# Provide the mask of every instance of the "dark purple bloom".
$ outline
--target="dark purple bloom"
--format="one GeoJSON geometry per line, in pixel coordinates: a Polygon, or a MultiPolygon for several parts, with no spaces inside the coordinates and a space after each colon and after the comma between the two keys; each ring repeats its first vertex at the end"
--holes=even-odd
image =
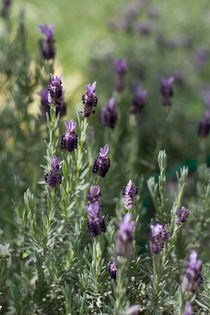
{"type": "Polygon", "coordinates": [[[63,92],[62,81],[61,82],[62,74],[60,77],[56,76],[55,79],[51,73],[51,79],[49,83],[48,90],[48,103],[50,106],[54,106],[56,107],[61,105],[62,101],[63,92]]]}
{"type": "Polygon", "coordinates": [[[203,279],[201,275],[201,267],[202,263],[200,259],[199,261],[197,258],[197,253],[196,251],[192,251],[189,257],[189,261],[186,265],[186,268],[184,277],[182,282],[182,286],[186,291],[191,292],[195,292],[199,286],[200,286],[203,281],[203,279]]]}
{"type": "Polygon", "coordinates": [[[161,88],[162,100],[162,104],[165,106],[170,106],[171,104],[171,97],[172,99],[174,92],[173,94],[173,89],[172,84],[174,81],[174,77],[170,77],[169,79],[162,78],[161,81],[161,88]]]}
{"type": "Polygon", "coordinates": [[[52,161],[52,168],[45,176],[45,181],[49,186],[53,188],[57,186],[59,184],[61,184],[62,178],[59,171],[60,171],[60,160],[54,154],[52,161]]]}
{"type": "Polygon", "coordinates": [[[123,91],[125,88],[125,75],[127,71],[127,65],[126,60],[115,60],[115,90],[119,92],[123,91]]]}
{"type": "MultiPolygon", "coordinates": [[[[43,88],[41,92],[39,94],[41,98],[41,115],[43,120],[46,120],[46,113],[48,113],[50,118],[50,107],[48,103],[48,90],[44,88],[43,88]]],[[[66,112],[66,104],[63,99],[63,95],[62,98],[61,105],[58,107],[56,107],[56,116],[57,116],[59,112],[60,116],[61,118],[66,112]]]]}
{"type": "Polygon", "coordinates": [[[42,54],[43,58],[49,60],[49,59],[53,59],[55,54],[54,41],[54,32],[53,34],[54,29],[54,25],[52,23],[49,27],[45,24],[46,25],[40,25],[40,30],[46,37],[42,42],[42,54]]]}
{"type": "Polygon", "coordinates": [[[107,104],[107,106],[106,107],[102,107],[101,112],[101,123],[105,126],[113,129],[115,127],[117,120],[117,113],[115,109],[115,102],[116,102],[114,97],[112,97],[107,104]]]}
{"type": "Polygon", "coordinates": [[[198,128],[198,135],[202,137],[207,137],[210,131],[210,111],[205,111],[204,114],[202,121],[200,121],[198,128]]]}
{"type": "Polygon", "coordinates": [[[61,149],[67,151],[67,152],[71,152],[75,149],[77,148],[77,139],[78,137],[75,131],[77,124],[74,120],[69,121],[71,122],[65,122],[67,129],[67,130],[63,135],[61,141],[61,149]]]}
{"type": "Polygon", "coordinates": [[[147,95],[147,90],[142,91],[140,86],[137,86],[135,93],[135,95],[132,102],[130,109],[130,113],[135,115],[140,114],[142,110],[144,107],[145,103],[145,99],[147,95]]]}
{"type": "Polygon", "coordinates": [[[134,208],[135,208],[136,204],[136,197],[138,193],[138,187],[136,187],[132,181],[133,180],[129,180],[128,184],[123,188],[124,203],[124,207],[128,210],[134,208]]]}
{"type": "Polygon", "coordinates": [[[189,210],[184,207],[181,207],[183,208],[177,210],[175,218],[175,221],[174,221],[176,225],[179,225],[177,226],[181,225],[186,222],[187,217],[189,216],[189,210]]]}
{"type": "Polygon", "coordinates": [[[189,301],[187,301],[185,306],[185,310],[183,314],[184,315],[193,315],[192,309],[191,305],[189,301]]]}
{"type": "Polygon", "coordinates": [[[117,263],[115,258],[113,258],[113,261],[109,262],[108,267],[108,269],[111,279],[116,279],[117,269],[117,263]]]}
{"type": "Polygon", "coordinates": [[[141,23],[138,27],[139,34],[140,33],[143,35],[149,35],[149,34],[151,30],[151,26],[150,25],[145,23],[141,23]]]}
{"type": "Polygon", "coordinates": [[[155,224],[151,226],[152,233],[150,237],[149,247],[153,255],[154,254],[159,254],[163,249],[164,245],[168,240],[170,235],[168,231],[167,230],[165,223],[162,223],[161,225],[157,222],[155,222],[155,224]]]}
{"type": "Polygon", "coordinates": [[[94,174],[96,174],[102,177],[105,177],[109,169],[110,165],[110,160],[107,156],[107,155],[109,151],[109,147],[107,143],[104,147],[105,148],[100,148],[100,152],[96,159],[94,163],[93,170],[92,170],[94,174]]]}
{"type": "Polygon", "coordinates": [[[97,201],[99,202],[101,197],[100,186],[96,185],[94,187],[93,185],[90,189],[90,191],[87,196],[87,200],[91,203],[95,203],[97,201]]]}
{"type": "Polygon", "coordinates": [[[128,212],[123,218],[121,223],[118,224],[118,230],[116,242],[115,246],[116,252],[118,255],[123,256],[127,256],[130,254],[131,248],[132,236],[132,232],[136,222],[134,221],[129,221],[131,220],[131,216],[128,212]]]}
{"type": "Polygon", "coordinates": [[[2,0],[2,12],[1,10],[2,14],[2,17],[5,17],[3,18],[7,17],[9,8],[11,4],[11,0],[2,0]]]}
{"type": "Polygon", "coordinates": [[[90,84],[89,83],[86,87],[86,93],[82,95],[83,107],[82,111],[82,115],[85,117],[88,117],[95,113],[95,109],[94,109],[97,105],[98,99],[96,96],[95,90],[96,86],[96,80],[92,85],[90,84]]]}
{"type": "Polygon", "coordinates": [[[92,237],[95,237],[101,234],[106,231],[105,223],[103,218],[99,216],[100,206],[98,202],[97,201],[94,203],[90,203],[85,207],[85,211],[87,212],[89,216],[88,221],[88,227],[90,234],[91,232],[92,237]]]}

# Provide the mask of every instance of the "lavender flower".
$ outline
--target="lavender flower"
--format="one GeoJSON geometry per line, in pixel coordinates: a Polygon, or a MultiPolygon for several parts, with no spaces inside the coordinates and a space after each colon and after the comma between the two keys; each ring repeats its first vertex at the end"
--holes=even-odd
{"type": "Polygon", "coordinates": [[[131,306],[126,312],[126,315],[138,315],[139,313],[139,305],[135,305],[131,306]]]}
{"type": "Polygon", "coordinates": [[[202,121],[200,121],[198,128],[198,135],[202,137],[207,137],[210,131],[210,111],[205,111],[204,114],[202,121]]]}
{"type": "Polygon", "coordinates": [[[137,187],[133,184],[132,180],[129,180],[128,184],[123,188],[124,203],[124,207],[128,210],[134,208],[135,208],[136,204],[136,196],[138,193],[138,187],[137,187]]]}
{"type": "Polygon", "coordinates": [[[185,310],[183,314],[184,315],[193,315],[192,309],[191,305],[189,301],[187,301],[185,306],[185,310]]]}
{"type": "Polygon", "coordinates": [[[46,25],[40,25],[40,30],[46,37],[42,42],[42,54],[43,58],[49,60],[49,59],[53,59],[55,54],[54,41],[54,32],[53,34],[54,29],[54,25],[52,23],[49,27],[45,24],[46,25]]]}
{"type": "Polygon", "coordinates": [[[111,279],[116,279],[117,271],[117,263],[115,258],[113,258],[113,261],[109,262],[108,267],[108,269],[111,279]]]}
{"type": "Polygon", "coordinates": [[[50,106],[54,106],[56,107],[61,105],[62,101],[63,92],[62,81],[61,82],[62,74],[60,77],[56,76],[55,79],[51,73],[51,79],[49,83],[48,90],[48,102],[50,106]]]}
{"type": "Polygon", "coordinates": [[[115,99],[116,98],[112,97],[107,104],[107,106],[106,107],[102,107],[101,112],[101,123],[105,126],[113,129],[115,127],[117,120],[117,113],[115,109],[115,99]]]}
{"type": "Polygon", "coordinates": [[[126,60],[116,60],[115,63],[115,90],[119,92],[123,91],[125,88],[125,74],[127,71],[127,65],[126,60]]]}
{"type": "Polygon", "coordinates": [[[201,67],[205,66],[208,61],[209,57],[209,51],[205,49],[200,49],[197,54],[196,57],[196,64],[201,67]]]}
{"type": "Polygon", "coordinates": [[[82,111],[82,115],[85,117],[88,117],[95,113],[94,107],[98,106],[97,105],[98,99],[96,96],[95,90],[96,86],[96,80],[92,85],[90,84],[89,83],[86,87],[86,93],[82,95],[83,107],[82,111]]]}
{"type": "Polygon", "coordinates": [[[95,186],[97,185],[93,186],[90,189],[90,191],[87,196],[87,200],[91,203],[95,203],[97,201],[99,202],[101,197],[100,186],[95,186]]]}
{"type": "Polygon", "coordinates": [[[100,206],[98,202],[97,201],[94,203],[90,203],[85,207],[85,211],[87,212],[89,216],[88,221],[88,227],[90,234],[91,232],[92,237],[95,237],[101,234],[106,231],[104,219],[101,217],[99,215],[100,206]]]}
{"type": "Polygon", "coordinates": [[[181,207],[183,208],[177,210],[175,218],[175,221],[174,221],[177,226],[179,226],[186,222],[186,220],[189,215],[189,210],[184,207],[181,207]]]}
{"type": "MultiPolygon", "coordinates": [[[[39,94],[41,98],[41,115],[42,119],[46,121],[46,114],[47,112],[50,118],[50,107],[48,103],[48,90],[44,88],[43,88],[41,92],[39,94]]],[[[60,116],[61,118],[66,112],[66,104],[63,99],[63,95],[62,98],[61,105],[58,107],[56,107],[56,116],[57,116],[59,112],[60,116]]]]}
{"type": "Polygon", "coordinates": [[[135,93],[135,95],[132,102],[130,109],[130,113],[135,115],[140,114],[145,105],[145,99],[147,95],[147,90],[142,91],[140,86],[137,86],[135,93]]]}
{"type": "Polygon", "coordinates": [[[125,256],[125,257],[129,255],[131,250],[132,234],[132,232],[136,222],[135,221],[131,221],[130,223],[131,217],[131,216],[128,212],[123,218],[121,223],[118,224],[118,230],[116,242],[115,246],[116,252],[117,254],[121,256],[125,256]]]}
{"type": "Polygon", "coordinates": [[[109,151],[109,147],[107,143],[104,147],[105,148],[100,148],[100,152],[95,161],[93,167],[92,172],[102,177],[105,177],[109,169],[110,165],[110,160],[107,156],[107,155],[109,151]]]}
{"type": "Polygon", "coordinates": [[[60,162],[59,158],[56,157],[56,155],[54,155],[52,161],[52,168],[45,176],[45,181],[49,186],[53,188],[57,186],[59,184],[61,184],[62,178],[59,171],[60,171],[60,162]]]}
{"type": "Polygon", "coordinates": [[[172,98],[174,93],[173,92],[172,84],[174,81],[174,77],[170,77],[169,79],[162,78],[161,81],[162,85],[161,86],[162,102],[163,106],[170,106],[171,104],[171,98],[172,98]]]}
{"type": "Polygon", "coordinates": [[[197,253],[196,251],[192,251],[189,257],[189,261],[186,265],[186,268],[184,277],[182,282],[182,286],[186,291],[191,292],[195,292],[199,286],[200,286],[203,281],[203,279],[201,275],[201,264],[202,264],[201,260],[198,260],[197,257],[197,253]]]}
{"type": "Polygon", "coordinates": [[[161,225],[157,222],[155,222],[155,224],[151,226],[152,233],[150,237],[149,247],[153,255],[154,254],[159,254],[163,249],[164,245],[168,240],[170,235],[166,228],[165,223],[162,223],[161,225]]]}
{"type": "Polygon", "coordinates": [[[8,14],[9,8],[11,4],[11,0],[2,0],[2,9],[1,14],[2,12],[2,17],[6,18],[8,14]]]}
{"type": "Polygon", "coordinates": [[[77,124],[74,120],[69,121],[71,122],[65,122],[67,129],[67,130],[63,135],[61,141],[61,149],[67,151],[67,152],[71,152],[75,149],[77,148],[77,139],[78,137],[75,131],[77,124]]]}

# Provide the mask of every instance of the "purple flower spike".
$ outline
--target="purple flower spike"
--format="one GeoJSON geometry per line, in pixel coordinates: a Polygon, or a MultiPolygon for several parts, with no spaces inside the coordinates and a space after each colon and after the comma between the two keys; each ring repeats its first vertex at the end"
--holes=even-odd
{"type": "Polygon", "coordinates": [[[88,221],[88,227],[90,234],[91,232],[92,237],[95,237],[101,234],[106,231],[105,223],[103,218],[99,216],[100,206],[98,202],[97,201],[94,203],[89,203],[88,206],[85,207],[85,211],[87,212],[89,216],[88,221]]]}
{"type": "Polygon", "coordinates": [[[132,102],[130,109],[130,113],[136,115],[140,114],[145,105],[145,99],[148,93],[147,90],[145,90],[143,91],[139,85],[136,89],[135,95],[132,102]]]}
{"type": "MultiPolygon", "coordinates": [[[[48,113],[50,118],[50,107],[48,103],[48,90],[44,88],[43,88],[41,92],[39,94],[41,98],[41,115],[42,119],[46,121],[46,113],[48,113]]],[[[59,112],[60,116],[61,118],[66,112],[66,104],[63,100],[63,96],[62,94],[62,98],[61,105],[58,107],[56,107],[56,116],[57,116],[59,112]]]]}
{"type": "Polygon", "coordinates": [[[96,80],[92,85],[90,84],[89,83],[86,87],[86,93],[82,95],[83,107],[82,111],[82,115],[85,117],[88,117],[95,113],[95,111],[94,107],[98,106],[97,105],[98,99],[96,96],[95,90],[96,86],[96,80]]]}
{"type": "Polygon", "coordinates": [[[136,196],[138,193],[138,187],[137,187],[133,184],[132,180],[130,180],[127,185],[123,188],[124,204],[124,206],[127,210],[135,208],[136,204],[136,196]]]}
{"type": "Polygon", "coordinates": [[[161,86],[162,102],[163,106],[170,106],[171,104],[171,99],[173,96],[173,89],[172,84],[174,81],[174,77],[170,77],[169,79],[162,78],[161,81],[162,85],[161,86]]]}
{"type": "Polygon", "coordinates": [[[95,202],[100,200],[101,197],[100,186],[92,186],[90,189],[90,191],[87,196],[87,200],[91,203],[95,203],[95,202]]]}
{"type": "Polygon", "coordinates": [[[8,14],[9,8],[11,4],[11,0],[2,0],[2,11],[1,11],[3,19],[4,18],[6,18],[8,14]]]}
{"type": "Polygon", "coordinates": [[[115,84],[115,90],[118,92],[122,92],[125,88],[125,75],[127,71],[127,65],[126,60],[115,60],[115,81],[114,86],[115,84]]]}
{"type": "Polygon", "coordinates": [[[110,160],[107,156],[107,155],[109,151],[109,146],[107,144],[103,147],[105,148],[100,148],[100,152],[95,161],[93,167],[93,173],[98,175],[102,177],[105,177],[109,169],[110,165],[110,160]]]}
{"type": "Polygon", "coordinates": [[[197,258],[197,253],[196,251],[192,251],[189,257],[189,261],[186,265],[186,268],[184,277],[182,282],[182,286],[186,291],[194,293],[203,281],[203,279],[201,275],[201,267],[202,263],[200,259],[199,261],[197,258]]]}
{"type": "Polygon", "coordinates": [[[129,255],[131,250],[132,234],[133,229],[136,223],[135,221],[129,221],[131,220],[131,216],[128,212],[123,218],[122,222],[118,224],[118,230],[116,243],[115,245],[116,253],[121,256],[125,256],[125,257],[129,255]]]}
{"type": "Polygon", "coordinates": [[[125,73],[126,73],[127,69],[127,63],[125,59],[123,60],[115,60],[115,71],[118,73],[122,73],[120,74],[125,73]]]}
{"type": "Polygon", "coordinates": [[[40,30],[46,37],[42,42],[42,54],[43,58],[47,60],[52,59],[53,59],[55,54],[54,41],[54,26],[55,25],[51,24],[48,29],[48,27],[45,23],[44,25],[40,25],[40,30]]]}
{"type": "Polygon", "coordinates": [[[177,226],[179,226],[186,222],[186,220],[189,215],[189,210],[184,207],[181,207],[183,208],[177,210],[175,218],[175,221],[174,221],[177,226]]]}
{"type": "Polygon", "coordinates": [[[57,186],[59,184],[61,184],[62,178],[59,172],[60,168],[60,162],[59,158],[56,157],[56,155],[54,155],[52,161],[52,168],[45,176],[45,181],[49,186],[53,188],[57,186]]]}
{"type": "Polygon", "coordinates": [[[153,255],[154,254],[159,254],[163,249],[164,245],[168,240],[170,235],[166,228],[165,223],[162,223],[161,225],[157,222],[155,222],[155,224],[151,226],[152,233],[150,237],[149,247],[153,255]]]}
{"type": "Polygon", "coordinates": [[[77,139],[78,137],[75,131],[77,124],[74,120],[69,121],[71,122],[65,122],[67,129],[67,130],[63,135],[61,141],[61,149],[67,151],[67,152],[71,152],[75,149],[77,148],[77,139]]]}
{"type": "Polygon", "coordinates": [[[183,314],[184,315],[193,315],[192,309],[191,305],[189,301],[187,301],[185,306],[185,310],[183,314]]]}
{"type": "Polygon", "coordinates": [[[49,83],[48,90],[48,102],[50,106],[54,106],[56,107],[61,105],[62,101],[63,92],[62,81],[61,82],[62,74],[60,77],[56,76],[55,79],[51,73],[51,79],[49,83]]]}
{"type": "Polygon", "coordinates": [[[113,258],[113,261],[109,262],[108,267],[108,271],[110,275],[111,279],[116,279],[117,271],[117,263],[115,258],[113,258]]]}
{"type": "Polygon", "coordinates": [[[115,99],[113,96],[109,101],[106,107],[102,107],[101,112],[101,123],[106,127],[112,128],[112,130],[115,126],[117,121],[117,113],[115,109],[115,99]]]}

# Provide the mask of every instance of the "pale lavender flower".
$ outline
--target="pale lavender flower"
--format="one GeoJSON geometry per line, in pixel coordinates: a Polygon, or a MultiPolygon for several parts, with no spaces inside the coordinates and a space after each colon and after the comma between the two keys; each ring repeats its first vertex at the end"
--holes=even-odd
{"type": "Polygon", "coordinates": [[[139,305],[135,305],[131,306],[126,312],[126,315],[138,315],[139,313],[139,305]]]}
{"type": "Polygon", "coordinates": [[[77,148],[77,139],[78,137],[75,131],[77,124],[74,120],[69,121],[71,122],[65,122],[67,130],[63,135],[61,141],[61,149],[67,151],[67,152],[71,152],[75,149],[77,148]]]}
{"type": "Polygon", "coordinates": [[[121,223],[118,224],[118,230],[116,242],[115,246],[116,252],[118,255],[123,256],[127,256],[129,255],[131,250],[132,234],[133,229],[136,223],[135,221],[129,221],[131,220],[131,216],[128,212],[123,218],[121,223]]]}
{"type": "Polygon", "coordinates": [[[55,54],[54,41],[54,24],[52,24],[48,27],[45,23],[44,25],[40,25],[40,30],[46,37],[42,42],[42,54],[43,58],[48,60],[49,59],[53,59],[55,54]]]}
{"type": "Polygon", "coordinates": [[[184,207],[181,207],[183,208],[177,210],[174,222],[175,222],[176,225],[179,226],[186,222],[186,220],[189,215],[189,210],[184,207]]]}
{"type": "Polygon", "coordinates": [[[92,237],[95,237],[101,234],[106,231],[105,223],[103,218],[99,216],[100,206],[97,200],[95,203],[89,203],[85,208],[85,210],[88,214],[89,215],[88,220],[88,227],[90,234],[91,232],[92,237]]]}
{"type": "Polygon", "coordinates": [[[110,160],[107,156],[109,151],[109,147],[107,143],[104,147],[105,148],[100,148],[100,152],[95,161],[94,160],[93,170],[92,168],[93,173],[98,175],[102,177],[105,177],[109,169],[110,165],[110,160]]]}
{"type": "Polygon", "coordinates": [[[96,96],[95,87],[96,89],[96,80],[92,85],[90,84],[89,83],[86,87],[86,93],[82,95],[83,106],[82,110],[82,114],[84,117],[88,117],[95,113],[95,108],[97,105],[98,99],[96,96]]]}
{"type": "Polygon", "coordinates": [[[125,88],[125,75],[127,71],[127,64],[126,60],[115,60],[115,90],[119,92],[123,91],[125,88]]]}
{"type": "Polygon", "coordinates": [[[160,224],[157,222],[156,221],[154,225],[151,225],[151,229],[152,233],[150,237],[149,247],[153,255],[154,254],[159,254],[163,249],[164,245],[168,240],[170,235],[168,231],[167,230],[165,223],[160,224]]]}
{"type": "Polygon", "coordinates": [[[45,176],[45,181],[50,187],[54,188],[59,184],[61,184],[62,178],[59,171],[60,171],[60,162],[59,158],[56,157],[56,155],[54,155],[52,161],[52,168],[45,176]]]}
{"type": "Polygon", "coordinates": [[[101,196],[100,187],[101,186],[96,185],[95,186],[91,186],[90,191],[87,196],[87,200],[91,203],[95,203],[96,201],[100,201],[101,196]]]}
{"type": "Polygon", "coordinates": [[[128,184],[123,188],[124,204],[124,206],[127,210],[135,208],[136,204],[136,197],[138,193],[138,187],[136,187],[132,181],[133,180],[129,180],[128,184]]]}
{"type": "Polygon", "coordinates": [[[186,268],[184,277],[182,282],[182,286],[186,291],[191,292],[195,292],[199,286],[200,286],[203,281],[203,279],[201,275],[201,267],[202,263],[200,259],[199,261],[197,258],[197,253],[196,251],[192,251],[189,257],[189,261],[186,265],[186,268]]]}
{"type": "Polygon", "coordinates": [[[115,102],[116,102],[114,97],[111,97],[106,107],[102,107],[101,112],[101,123],[105,126],[113,129],[115,127],[117,120],[117,113],[115,109],[115,102]]]}
{"type": "Polygon", "coordinates": [[[171,104],[171,97],[172,99],[174,92],[173,94],[173,89],[172,84],[174,81],[174,77],[170,77],[169,79],[162,78],[161,81],[161,88],[162,100],[162,104],[165,106],[170,106],[171,104]]]}
{"type": "Polygon", "coordinates": [[[56,106],[54,107],[60,106],[62,102],[63,90],[61,78],[62,78],[62,73],[59,78],[58,76],[54,77],[52,76],[54,75],[50,74],[51,75],[51,79],[49,83],[48,90],[48,102],[50,106],[56,106]]]}
{"type": "Polygon", "coordinates": [[[193,315],[192,309],[191,305],[189,301],[187,301],[185,306],[185,310],[183,314],[184,315],[193,315]]]}

